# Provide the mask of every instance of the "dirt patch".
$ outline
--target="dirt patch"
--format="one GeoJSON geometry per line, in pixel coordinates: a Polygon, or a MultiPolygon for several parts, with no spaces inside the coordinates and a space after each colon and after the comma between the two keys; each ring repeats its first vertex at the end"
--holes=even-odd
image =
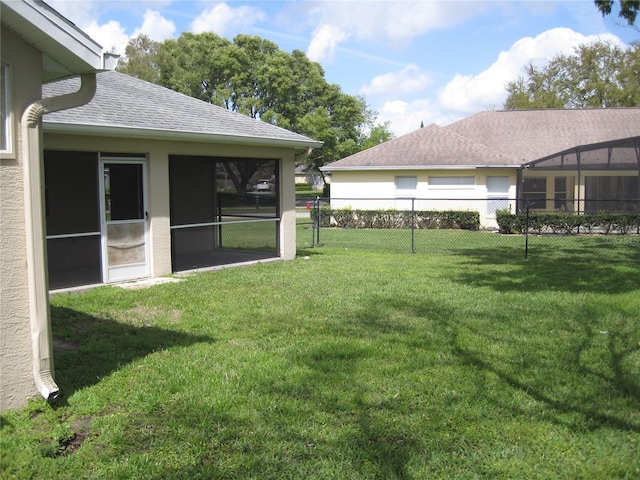
{"type": "Polygon", "coordinates": [[[90,429],[93,417],[84,417],[73,422],[70,429],[56,438],[47,441],[43,441],[41,445],[43,456],[54,458],[68,456],[78,450],[83,443],[90,435],[90,429]]]}

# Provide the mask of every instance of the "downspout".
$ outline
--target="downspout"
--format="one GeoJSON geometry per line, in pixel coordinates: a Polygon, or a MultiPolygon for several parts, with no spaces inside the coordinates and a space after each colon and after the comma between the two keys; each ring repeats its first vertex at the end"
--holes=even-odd
{"type": "Polygon", "coordinates": [[[48,285],[44,207],[44,189],[43,174],[44,166],[41,143],[41,119],[44,114],[76,107],[88,103],[96,93],[96,73],[90,73],[81,75],[81,86],[77,92],[56,97],[42,99],[33,103],[27,107],[21,118],[22,152],[21,159],[23,163],[28,280],[33,369],[35,385],[42,396],[48,400],[56,398],[60,391],[53,378],[53,354],[48,285]]]}

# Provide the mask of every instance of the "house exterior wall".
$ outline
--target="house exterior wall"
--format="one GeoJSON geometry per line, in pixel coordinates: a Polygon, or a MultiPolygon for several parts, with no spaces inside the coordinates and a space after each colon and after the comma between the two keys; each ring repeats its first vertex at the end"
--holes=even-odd
{"type": "Polygon", "coordinates": [[[172,273],[171,256],[170,205],[169,190],[169,155],[182,155],[248,158],[271,158],[280,159],[281,183],[280,181],[281,219],[279,236],[281,257],[286,260],[294,259],[296,251],[296,245],[294,167],[294,150],[287,148],[275,148],[221,144],[150,140],[48,133],[45,127],[44,148],[50,150],[67,150],[132,154],[145,154],[147,158],[147,197],[149,217],[149,242],[151,277],[158,277],[172,273]]]}
{"type": "MultiPolygon", "coordinates": [[[[332,172],[331,207],[336,208],[371,209],[410,209],[412,201],[400,197],[415,197],[414,208],[418,210],[479,210],[482,227],[496,228],[495,217],[490,211],[487,177],[508,177],[508,192],[503,196],[510,199],[516,198],[517,169],[501,169],[461,169],[405,170],[364,170],[356,171],[336,170],[332,172]],[[461,185],[449,186],[433,185],[429,179],[433,177],[473,177],[473,185],[461,185]],[[408,194],[396,190],[396,177],[416,177],[416,189],[408,194]]],[[[514,208],[513,204],[505,204],[505,207],[514,208]]]]}
{"type": "Polygon", "coordinates": [[[20,117],[27,106],[40,98],[42,54],[3,27],[1,31],[1,61],[8,66],[9,99],[12,122],[12,151],[0,155],[0,377],[2,384],[0,390],[0,411],[22,407],[28,398],[37,395],[32,374],[32,355],[26,250],[23,167],[21,159],[20,117]]]}

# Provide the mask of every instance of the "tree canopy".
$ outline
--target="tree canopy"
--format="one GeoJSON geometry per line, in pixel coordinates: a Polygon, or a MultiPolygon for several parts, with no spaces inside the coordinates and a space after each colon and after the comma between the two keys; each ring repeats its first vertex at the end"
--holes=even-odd
{"type": "Polygon", "coordinates": [[[623,49],[609,42],[599,41],[591,44],[584,44],[577,47],[572,55],[558,55],[543,67],[537,67],[532,64],[527,65],[524,70],[524,75],[506,85],[508,96],[504,104],[504,109],[570,108],[631,107],[640,105],[640,42],[633,43],[629,49],[623,49]]]}
{"type": "Polygon", "coordinates": [[[327,163],[344,157],[392,137],[388,124],[375,125],[377,113],[369,110],[364,98],[345,94],[338,85],[327,83],[323,69],[319,63],[310,61],[302,51],[284,52],[273,42],[256,36],[238,35],[231,41],[210,32],[196,34],[186,32],[176,39],[154,42],[142,35],[131,40],[126,50],[126,59],[119,64],[120,71],[161,85],[210,103],[290,130],[324,142],[323,149],[312,153],[305,164],[314,170],[327,163]]]}
{"type": "MultiPolygon", "coordinates": [[[[629,25],[634,25],[636,20],[638,10],[640,10],[640,0],[619,0],[620,6],[619,17],[624,18],[629,25]]],[[[595,4],[602,14],[604,16],[611,14],[615,1],[613,0],[594,0],[595,4]]]]}

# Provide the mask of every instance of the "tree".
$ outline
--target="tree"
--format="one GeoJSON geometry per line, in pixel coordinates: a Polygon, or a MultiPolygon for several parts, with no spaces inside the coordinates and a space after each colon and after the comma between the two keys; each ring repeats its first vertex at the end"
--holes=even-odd
{"type": "MultiPolygon", "coordinates": [[[[619,17],[624,18],[630,26],[635,24],[638,10],[640,10],[640,0],[619,0],[620,8],[619,17]]],[[[594,0],[595,4],[602,14],[604,16],[611,14],[614,3],[614,0],[594,0]]]]}
{"type": "Polygon", "coordinates": [[[142,34],[130,40],[125,50],[125,57],[119,60],[117,70],[134,77],[154,83],[158,83],[159,78],[158,61],[158,51],[161,44],[152,40],[147,35],[142,34]]]}
{"type": "Polygon", "coordinates": [[[526,65],[523,76],[505,85],[508,95],[504,105],[504,109],[575,108],[631,107],[640,105],[640,43],[633,43],[627,51],[609,42],[598,41],[592,44],[584,44],[577,47],[572,55],[557,55],[545,67],[537,67],[532,64],[526,65]]]}
{"type": "MultiPolygon", "coordinates": [[[[133,39],[127,47],[127,61],[122,64],[121,71],[141,77],[142,71],[151,81],[196,98],[325,142],[323,149],[314,152],[305,162],[308,168],[315,171],[324,164],[352,154],[391,136],[388,124],[373,127],[377,113],[369,110],[364,98],[344,94],[338,85],[328,83],[324,77],[324,71],[319,63],[310,61],[302,51],[284,52],[273,42],[256,36],[238,35],[231,41],[210,32],[200,34],[184,33],[178,38],[166,40],[160,44],[150,44],[144,35],[133,39]]],[[[237,176],[240,183],[250,172],[243,172],[237,176]]]]}

